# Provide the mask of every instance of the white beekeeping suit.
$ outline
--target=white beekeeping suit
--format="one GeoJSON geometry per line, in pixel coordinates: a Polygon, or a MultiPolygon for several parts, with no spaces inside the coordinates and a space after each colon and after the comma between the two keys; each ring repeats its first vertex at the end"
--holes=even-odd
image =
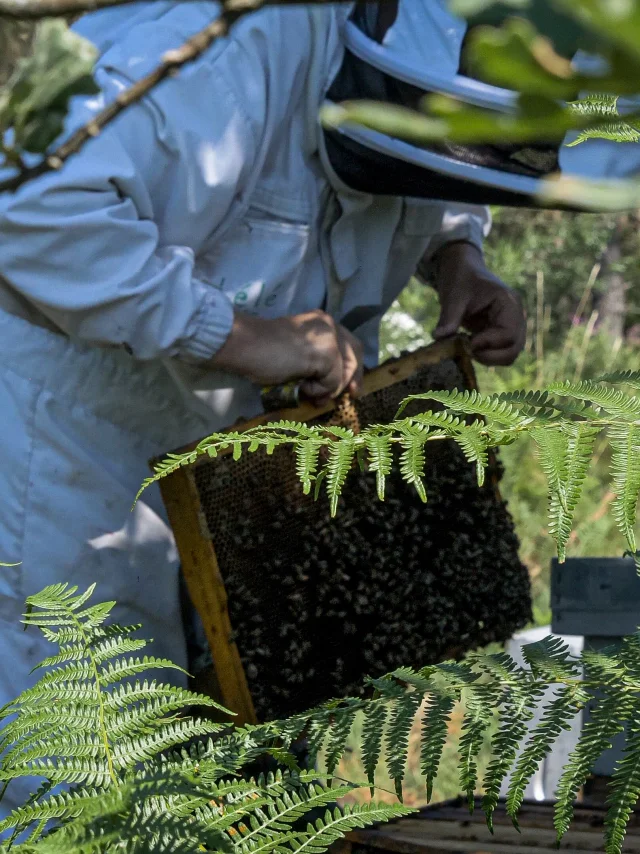
{"type": "MultiPolygon", "coordinates": [[[[349,8],[338,7],[270,9],[244,18],[227,37],[116,120],[61,169],[0,197],[0,409],[4,431],[0,448],[0,560],[20,565],[0,570],[0,705],[28,686],[30,669],[48,652],[34,630],[24,632],[18,623],[25,597],[48,584],[67,581],[84,588],[95,581],[100,600],[116,600],[118,621],[144,624],[144,635],[155,639],[153,653],[186,665],[178,592],[178,557],[157,490],[150,489],[131,513],[132,498],[148,472],[148,459],[259,411],[259,388],[206,366],[226,339],[235,310],[273,318],[327,305],[338,320],[350,316],[353,330],[364,342],[366,364],[376,363],[378,320],[409,279],[423,253],[449,240],[480,241],[489,219],[483,208],[447,208],[443,203],[353,192],[336,177],[325,154],[317,112],[342,57],[342,32],[349,8]]],[[[103,94],[76,102],[68,129],[78,127],[218,13],[215,3],[155,2],[95,13],[81,20],[76,28],[99,45],[102,54],[95,74],[103,94]]],[[[22,800],[23,789],[12,783],[2,809],[22,800]]]]}

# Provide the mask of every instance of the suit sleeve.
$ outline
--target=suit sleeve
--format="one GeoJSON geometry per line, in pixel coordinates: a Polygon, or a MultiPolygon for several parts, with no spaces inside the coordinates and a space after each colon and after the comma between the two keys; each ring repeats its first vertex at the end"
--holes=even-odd
{"type": "Polygon", "coordinates": [[[488,207],[458,203],[443,203],[442,225],[439,232],[432,237],[422,258],[417,267],[417,276],[423,283],[428,283],[432,277],[432,262],[437,252],[449,243],[464,241],[472,244],[482,249],[484,238],[489,234],[491,227],[491,215],[488,207]]]}
{"type": "MultiPolygon", "coordinates": [[[[246,113],[225,62],[234,52],[228,49],[212,63],[196,65],[187,73],[163,82],[152,99],[128,109],[58,172],[48,174],[0,198],[0,272],[6,285],[38,310],[63,333],[75,339],[103,346],[124,346],[140,360],[171,356],[193,361],[208,360],[223,344],[232,325],[233,309],[226,295],[194,276],[194,262],[201,245],[223,221],[244,186],[260,133],[260,112],[246,113]]],[[[80,126],[132,81],[104,63],[96,76],[103,94],[75,105],[68,129],[80,126]]],[[[148,51],[156,57],[162,52],[162,45],[148,51]]]]}

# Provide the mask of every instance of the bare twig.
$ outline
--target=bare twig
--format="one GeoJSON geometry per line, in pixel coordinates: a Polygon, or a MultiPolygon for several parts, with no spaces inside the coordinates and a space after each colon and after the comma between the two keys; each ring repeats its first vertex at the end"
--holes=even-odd
{"type": "MultiPolygon", "coordinates": [[[[7,18],[21,20],[37,20],[49,17],[72,16],[101,9],[133,3],[138,0],[0,0],[0,18],[7,18]]],[[[242,8],[246,11],[268,5],[316,4],[334,2],[351,2],[351,0],[266,0],[266,2],[245,2],[245,0],[235,0],[224,4],[227,9],[238,11],[242,8]]]]}
{"type": "Polygon", "coordinates": [[[0,18],[8,18],[20,20],[30,20],[71,15],[107,7],[122,5],[133,2],[135,0],[0,0],[0,18]]]}
{"type": "MultiPolygon", "coordinates": [[[[160,82],[174,74],[183,66],[197,59],[218,39],[224,37],[235,22],[245,15],[266,6],[289,5],[322,5],[335,0],[304,0],[304,4],[290,0],[226,0],[221,15],[177,48],[167,52],[154,70],[118,95],[116,99],[84,126],[79,129],[62,145],[33,167],[20,169],[19,173],[0,183],[0,193],[14,191],[23,184],[51,171],[60,169],[65,162],[126,109],[150,93],[160,82]]],[[[6,5],[34,10],[39,7],[43,10],[57,8],[56,15],[71,4],[75,10],[112,6],[130,2],[135,0],[0,0],[0,13],[4,14],[3,10],[6,5]]],[[[38,17],[46,17],[54,12],[42,11],[38,17]]],[[[337,0],[339,2],[349,2],[349,0],[337,0]]]]}

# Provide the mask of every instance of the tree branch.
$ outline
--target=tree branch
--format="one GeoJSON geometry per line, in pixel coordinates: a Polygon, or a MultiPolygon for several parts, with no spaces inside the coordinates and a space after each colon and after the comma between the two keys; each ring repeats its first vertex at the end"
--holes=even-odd
{"type": "MultiPolygon", "coordinates": [[[[72,16],[101,9],[130,4],[139,0],[0,0],[0,19],[5,18],[21,20],[37,20],[50,17],[72,16]]],[[[351,0],[265,0],[265,2],[253,2],[245,0],[232,0],[224,5],[226,9],[238,11],[242,8],[246,12],[263,6],[274,5],[312,5],[351,2],[351,0]]]]}
{"type": "MultiPolygon", "coordinates": [[[[15,191],[23,184],[51,171],[59,169],[92,138],[97,136],[104,128],[126,109],[146,96],[163,80],[177,73],[181,67],[197,59],[218,39],[227,35],[232,25],[243,16],[266,6],[291,5],[322,5],[332,2],[350,2],[350,0],[305,0],[304,4],[291,0],[226,0],[221,15],[177,48],[167,52],[154,70],[118,95],[114,102],[101,111],[88,123],[73,133],[70,138],[35,166],[21,169],[17,174],[0,183],[0,193],[15,191]]],[[[6,6],[23,9],[22,16],[32,14],[35,18],[35,9],[56,11],[43,11],[37,17],[62,14],[62,9],[91,9],[125,4],[136,0],[0,0],[0,14],[6,6]]]]}
{"type": "Polygon", "coordinates": [[[96,10],[102,8],[123,5],[128,3],[135,2],[135,0],[0,0],[0,18],[7,18],[21,20],[35,20],[50,17],[58,17],[77,14],[96,10]]]}

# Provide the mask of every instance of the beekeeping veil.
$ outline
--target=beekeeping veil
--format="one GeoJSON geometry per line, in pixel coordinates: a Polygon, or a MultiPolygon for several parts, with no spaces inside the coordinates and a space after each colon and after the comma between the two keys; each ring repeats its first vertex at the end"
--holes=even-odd
{"type": "MultiPolygon", "coordinates": [[[[640,172],[640,144],[594,141],[572,148],[559,143],[527,145],[496,144],[484,145],[433,144],[420,147],[372,130],[351,125],[327,132],[325,137],[331,165],[346,184],[363,192],[439,199],[468,203],[535,206],[541,180],[555,172],[593,178],[626,177],[640,172]]],[[[496,17],[467,23],[451,14],[445,0],[387,0],[381,3],[357,4],[345,31],[346,52],[341,68],[328,93],[328,101],[335,103],[346,100],[370,99],[415,108],[426,93],[449,94],[468,104],[504,113],[515,109],[516,94],[465,75],[464,42],[470,28],[478,23],[497,23],[507,14],[498,10],[496,17]]],[[[558,15],[541,0],[532,5],[534,22],[540,31],[551,36],[558,51],[579,60],[579,33],[570,20],[558,15]]]]}

